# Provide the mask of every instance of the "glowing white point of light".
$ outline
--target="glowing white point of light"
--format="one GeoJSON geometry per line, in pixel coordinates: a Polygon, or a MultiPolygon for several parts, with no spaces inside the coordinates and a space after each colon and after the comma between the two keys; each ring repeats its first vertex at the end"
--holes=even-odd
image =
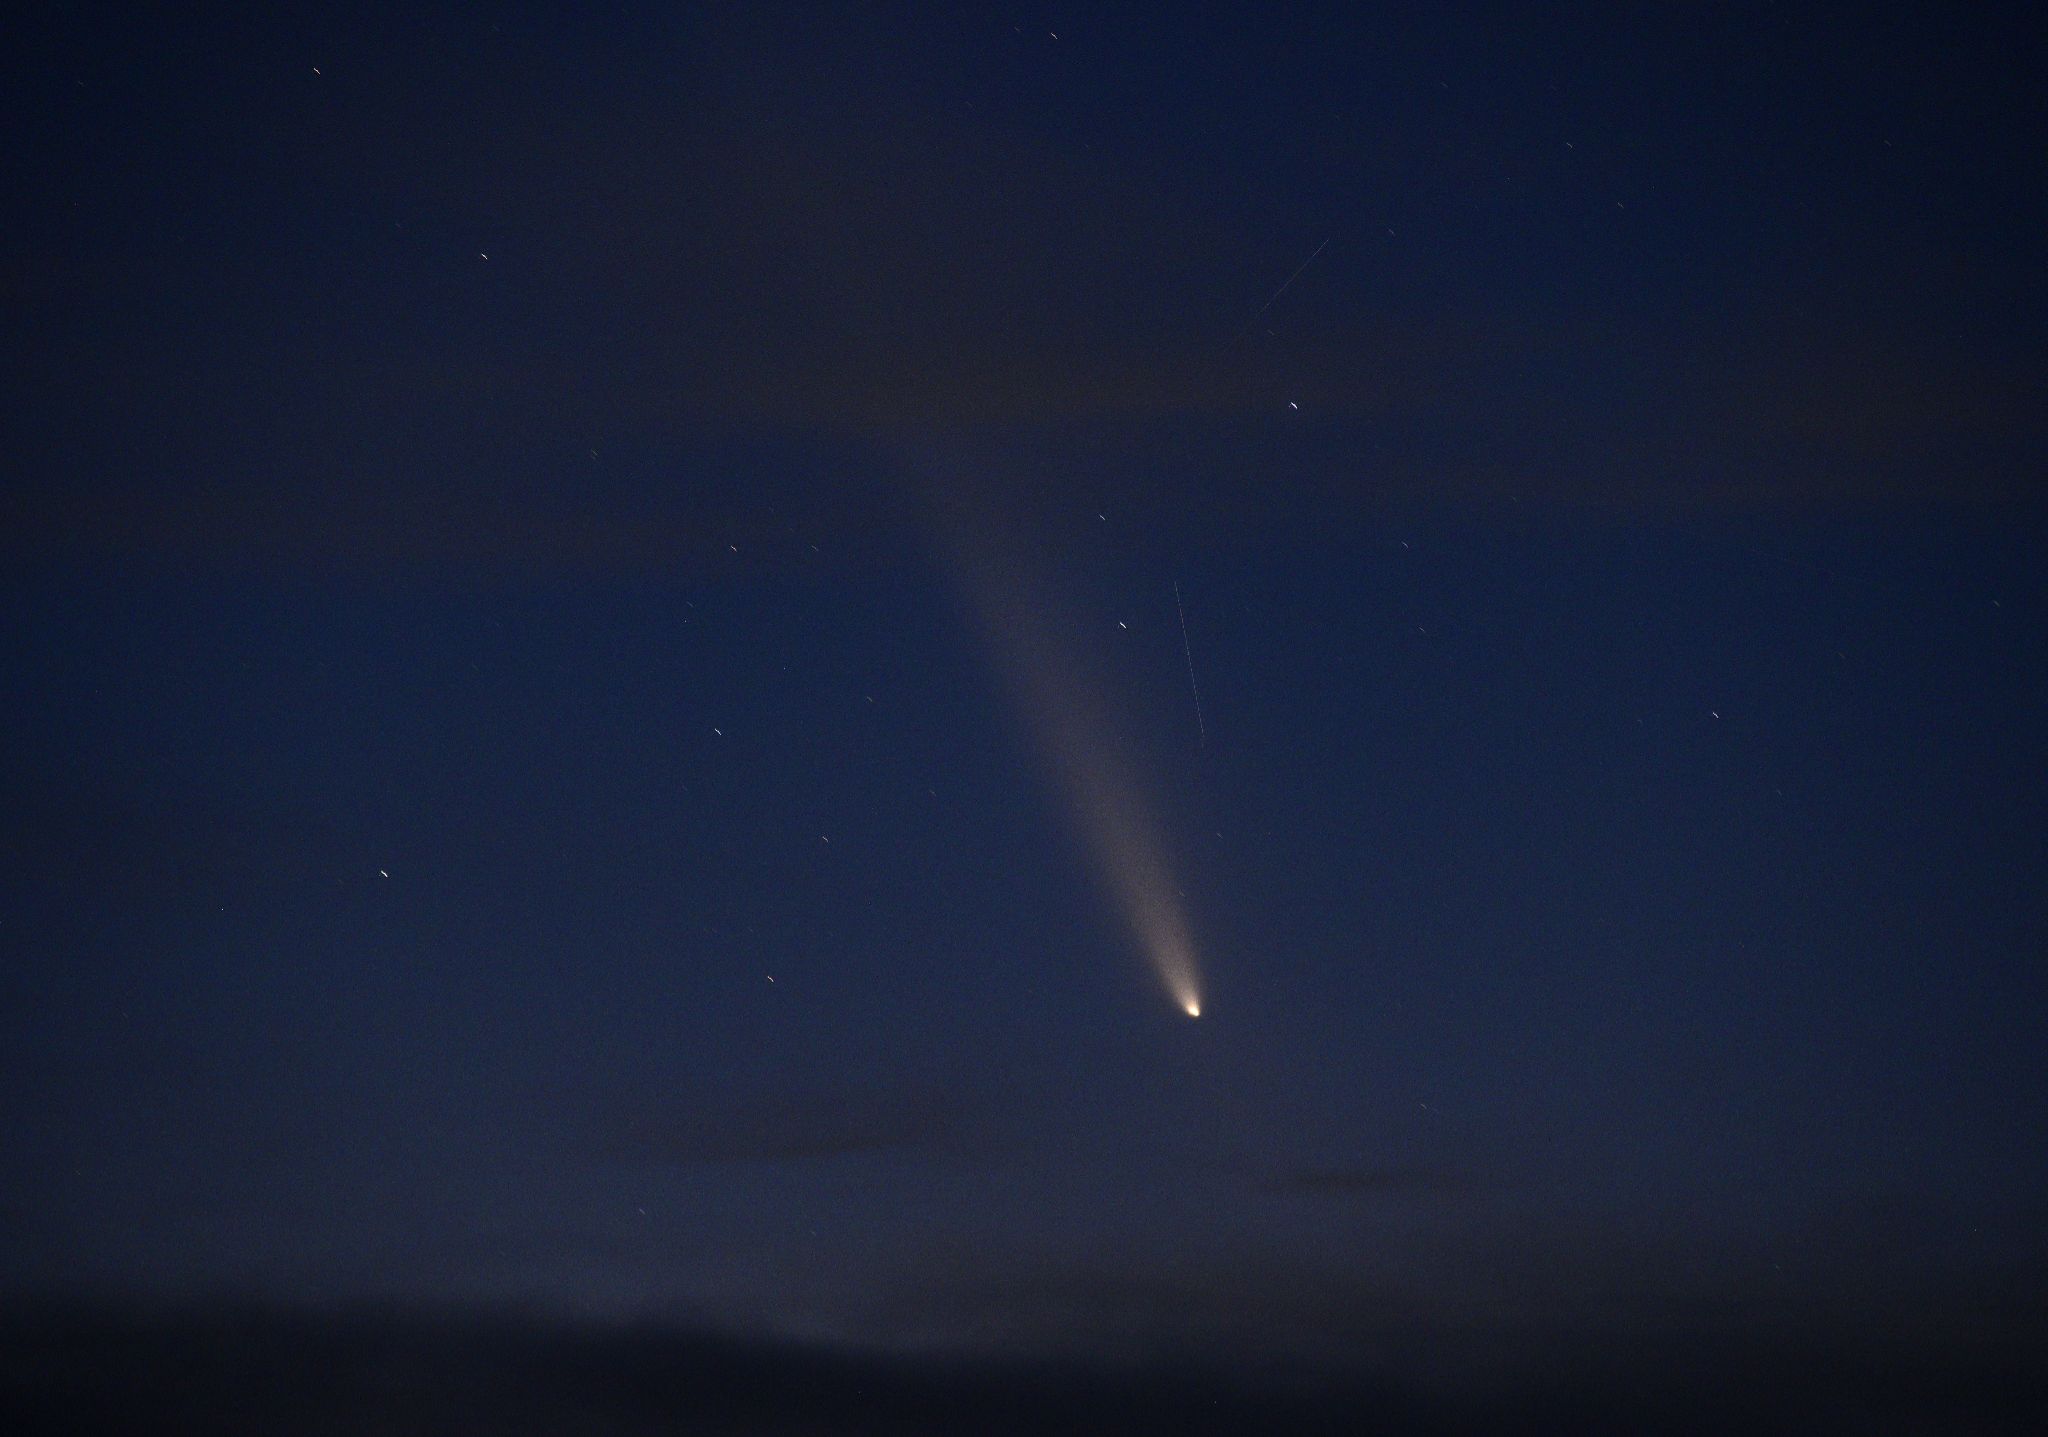
{"type": "MultiPolygon", "coordinates": [[[[1010,563],[996,546],[977,544],[965,524],[956,533],[961,572],[1003,668],[1016,689],[1055,781],[1063,788],[1080,836],[1113,902],[1172,1005],[1192,1019],[1201,1013],[1199,968],[1182,891],[1174,879],[1167,848],[1137,774],[1128,770],[1104,705],[1064,653],[1052,626],[1041,618],[1048,607],[1021,563],[1010,563]]],[[[1130,632],[1129,621],[1112,617],[1120,632],[1130,632]]]]}

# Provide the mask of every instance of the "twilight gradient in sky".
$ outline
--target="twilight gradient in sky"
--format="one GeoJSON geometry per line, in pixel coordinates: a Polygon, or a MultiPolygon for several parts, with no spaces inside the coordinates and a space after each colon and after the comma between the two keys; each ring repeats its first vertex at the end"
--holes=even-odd
{"type": "MultiPolygon", "coordinates": [[[[351,1349],[312,1308],[379,1303],[366,1338],[434,1352],[433,1315],[459,1309],[690,1325],[788,1386],[789,1344],[1022,1364],[1187,1363],[1227,1384],[1298,1372],[1334,1431],[1362,1431],[1356,1393],[1494,1394],[1518,1417],[1553,1390],[1651,1399],[1605,1431],[1770,1430],[1692,1415],[1731,1401],[1969,1431],[1959,1395],[2014,1390],[2048,1347],[2048,763],[2048,210],[2044,27],[2021,7],[1935,5],[1026,7],[740,3],[453,7],[280,3],[254,9],[48,7],[5,47],[10,209],[0,233],[9,430],[0,530],[0,1304],[78,1303],[80,1327],[22,1319],[85,1371],[177,1372],[128,1303],[193,1315],[160,1331],[172,1351],[239,1299],[298,1310],[309,1350],[351,1349]]],[[[940,1429],[996,1432],[1005,1377],[940,1429]]],[[[668,1429],[722,1425],[691,1389],[668,1429]]]]}

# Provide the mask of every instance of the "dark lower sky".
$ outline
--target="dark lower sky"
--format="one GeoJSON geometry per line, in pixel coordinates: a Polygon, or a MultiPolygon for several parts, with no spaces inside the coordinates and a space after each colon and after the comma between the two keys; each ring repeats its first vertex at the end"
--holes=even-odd
{"type": "Polygon", "coordinates": [[[1445,7],[1249,14],[621,8],[75,17],[17,45],[5,273],[12,475],[0,488],[0,1297],[128,1310],[524,1314],[531,1323],[632,1321],[893,1362],[1172,1363],[1431,1392],[1711,1338],[1782,1374],[1795,1352],[1916,1353],[1935,1366],[2038,1343],[2048,1251],[2043,715],[2048,696],[2041,60],[2029,28],[1944,7],[1607,12],[1445,7]]]}

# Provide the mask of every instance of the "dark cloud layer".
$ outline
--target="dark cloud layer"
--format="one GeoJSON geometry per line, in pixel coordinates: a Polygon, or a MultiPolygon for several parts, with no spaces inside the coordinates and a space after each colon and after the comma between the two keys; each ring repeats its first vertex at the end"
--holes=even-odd
{"type": "Polygon", "coordinates": [[[1546,1433],[1902,1430],[2032,1431],[2048,1395],[2024,1348],[2001,1342],[1905,1347],[1680,1334],[1587,1344],[1527,1366],[1512,1381],[1472,1384],[1465,1343],[1443,1341],[1430,1378],[1396,1382],[1343,1370],[1238,1368],[1212,1362],[1113,1363],[888,1356],[701,1331],[535,1325],[522,1320],[401,1317],[370,1311],[324,1316],[236,1306],[136,1311],[16,1307],[5,1315],[0,1390],[14,1432],[246,1433],[384,1430],[799,1433],[1054,1432],[1546,1433]]]}

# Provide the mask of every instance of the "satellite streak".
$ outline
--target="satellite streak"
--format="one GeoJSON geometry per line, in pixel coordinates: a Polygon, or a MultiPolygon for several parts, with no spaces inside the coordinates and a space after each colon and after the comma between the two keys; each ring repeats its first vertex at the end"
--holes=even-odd
{"type": "Polygon", "coordinates": [[[1186,661],[1198,724],[1198,733],[1201,746],[1206,747],[1206,727],[1203,718],[1198,685],[1196,681],[1180,588],[1176,579],[1174,586],[1186,661]]]}
{"type": "Polygon", "coordinates": [[[1260,309],[1254,319],[1261,317],[1320,255],[1327,247],[1330,239],[1326,238],[1308,258],[1288,278],[1260,309]]]}
{"type": "Polygon", "coordinates": [[[1317,248],[1280,286],[1250,319],[1232,342],[1233,346],[1248,334],[1294,282],[1322,253],[1330,241],[1327,237],[1317,248]]]}

